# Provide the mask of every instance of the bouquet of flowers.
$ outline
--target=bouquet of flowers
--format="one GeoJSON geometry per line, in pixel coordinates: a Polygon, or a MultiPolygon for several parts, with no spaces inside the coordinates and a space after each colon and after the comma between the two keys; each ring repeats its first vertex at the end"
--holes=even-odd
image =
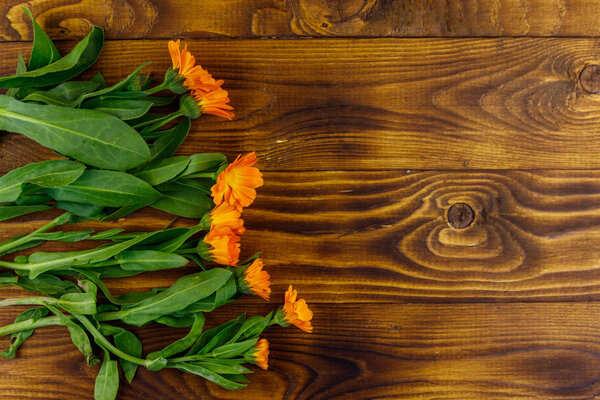
{"type": "Polygon", "coordinates": [[[121,81],[109,86],[100,72],[88,80],[74,80],[98,60],[104,41],[102,28],[96,27],[65,56],[61,56],[55,45],[26,9],[34,26],[34,42],[28,66],[20,55],[15,75],[0,78],[0,88],[9,89],[0,98],[0,129],[22,134],[60,154],[63,158],[28,164],[0,177],[0,221],[56,207],[65,212],[33,232],[0,243],[0,256],[28,249],[46,242],[102,241],[92,249],[66,252],[35,252],[1,261],[0,286],[14,285],[35,293],[35,296],[1,300],[0,306],[25,305],[34,306],[19,315],[14,323],[0,328],[0,336],[11,335],[10,347],[0,354],[12,359],[21,345],[39,328],[56,325],[66,326],[72,340],[91,366],[102,359],[93,394],[97,400],[116,399],[120,379],[119,364],[126,380],[131,381],[140,365],[154,372],[168,367],[200,376],[230,390],[242,389],[247,384],[248,363],[268,369],[269,344],[262,333],[271,326],[296,326],[310,334],[312,313],[290,284],[282,305],[265,316],[240,316],[218,326],[205,330],[206,314],[245,295],[256,295],[268,301],[271,295],[270,278],[258,254],[240,263],[240,237],[245,231],[241,212],[252,204],[263,181],[254,152],[239,157],[229,164],[224,154],[173,155],[188,133],[192,121],[207,113],[232,120],[234,115],[222,80],[215,80],[177,40],[167,44],[172,63],[159,85],[141,71],[148,63],[142,64],[121,81]],[[122,218],[146,206],[179,216],[198,220],[189,227],[166,227],[158,231],[126,232],[122,229],[61,231],[56,227],[92,220],[106,221],[122,218]],[[171,287],[114,296],[102,279],[132,276],[150,271],[190,266],[191,273],[177,280],[171,287]],[[189,327],[188,334],[160,350],[144,355],[141,342],[126,326],[144,326],[153,322],[174,327],[189,327]],[[173,103],[177,104],[176,111],[160,112],[173,103]]]}

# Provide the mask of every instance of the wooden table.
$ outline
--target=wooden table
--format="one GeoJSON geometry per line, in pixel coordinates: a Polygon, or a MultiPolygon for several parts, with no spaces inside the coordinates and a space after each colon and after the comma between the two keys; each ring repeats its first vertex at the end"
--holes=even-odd
{"type": "MultiPolygon", "coordinates": [[[[205,69],[225,80],[238,116],[231,123],[211,116],[196,122],[180,153],[225,152],[229,157],[256,149],[266,179],[255,205],[245,213],[248,230],[243,239],[244,255],[262,251],[273,281],[273,304],[247,299],[210,314],[212,324],[243,312],[264,313],[280,304],[285,287],[292,282],[315,311],[313,335],[294,329],[272,329],[266,334],[271,343],[271,370],[255,372],[246,390],[232,393],[176,371],[140,372],[132,385],[122,384],[119,399],[533,399],[600,399],[600,135],[600,18],[600,0],[453,1],[368,0],[217,0],[29,1],[38,20],[65,51],[95,23],[105,28],[109,40],[95,70],[106,72],[109,83],[120,79],[143,61],[154,61],[150,69],[157,74],[169,67],[167,38],[184,38],[205,69]]],[[[22,348],[18,359],[0,361],[0,399],[91,399],[97,367],[88,368],[62,328],[40,329],[22,348]]],[[[0,74],[13,73],[18,52],[28,53],[33,32],[15,0],[0,3],[0,74]]],[[[15,134],[0,137],[0,171],[55,156],[49,151],[15,134]]],[[[165,272],[109,282],[115,292],[167,285],[184,272],[165,272]]],[[[185,331],[155,326],[137,330],[149,352],[171,342],[185,331]]],[[[28,231],[51,219],[55,212],[0,223],[1,240],[28,231]]],[[[128,229],[159,228],[171,217],[147,209],[121,223],[128,229]]],[[[0,324],[9,324],[19,312],[18,308],[1,312],[0,324]]],[[[1,297],[24,295],[24,291],[2,288],[1,297]]],[[[105,228],[116,224],[88,225],[105,228]]]]}

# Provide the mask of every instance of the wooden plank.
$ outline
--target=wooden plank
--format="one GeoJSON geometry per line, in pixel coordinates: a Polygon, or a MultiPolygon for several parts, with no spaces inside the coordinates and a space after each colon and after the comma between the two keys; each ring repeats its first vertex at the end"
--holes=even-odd
{"type": "MultiPolygon", "coordinates": [[[[600,346],[598,338],[600,305],[596,303],[544,303],[514,304],[377,304],[315,305],[315,331],[311,336],[293,328],[273,328],[265,334],[271,344],[270,371],[255,370],[248,388],[240,392],[229,392],[195,377],[170,370],[157,373],[141,370],[132,385],[122,383],[119,399],[235,399],[239,398],[305,400],[340,399],[534,399],[571,399],[596,398],[599,390],[600,346]]],[[[0,361],[0,399],[58,399],[65,400],[91,398],[94,376],[98,367],[85,367],[83,358],[69,341],[68,335],[63,328],[42,328],[22,348],[17,359],[0,361]]],[[[185,331],[151,325],[136,331],[144,342],[146,351],[156,350],[178,338],[185,331]]],[[[253,315],[265,313],[274,306],[252,306],[236,304],[209,314],[209,323],[226,320],[244,309],[253,315]]],[[[3,311],[0,318],[2,324],[9,323],[8,312],[3,311]]],[[[0,344],[5,348],[8,342],[3,338],[0,344]]]]}
{"type": "MultiPolygon", "coordinates": [[[[242,38],[257,37],[298,37],[359,36],[364,37],[401,36],[597,36],[600,32],[600,0],[564,0],[558,1],[536,0],[464,0],[451,2],[440,0],[378,0],[364,1],[290,0],[207,0],[191,3],[181,0],[162,1],[154,0],[134,0],[122,1],[100,0],[73,1],[59,0],[50,2],[40,1],[26,3],[30,6],[38,21],[55,39],[76,38],[93,24],[106,28],[108,37],[121,39],[186,37],[191,38],[222,37],[242,38]]],[[[4,17],[0,23],[0,40],[31,40],[31,26],[24,18],[19,6],[24,2],[9,0],[0,5],[0,12],[4,17]]]]}
{"type": "MultiPolygon", "coordinates": [[[[193,133],[182,148],[183,153],[225,151],[232,157],[239,152],[257,150],[266,169],[477,169],[600,168],[600,95],[585,93],[577,79],[586,65],[598,62],[598,41],[593,39],[421,39],[328,40],[308,40],[194,41],[189,45],[203,65],[217,77],[224,78],[238,116],[233,122],[210,116],[193,125],[193,133]]],[[[111,82],[120,79],[143,61],[153,61],[151,68],[159,79],[170,64],[165,41],[114,41],[108,43],[94,71],[103,71],[111,82]]],[[[0,74],[12,74],[18,52],[29,50],[29,43],[6,43],[1,46],[0,74]]],[[[12,165],[39,151],[17,138],[12,140],[11,152],[4,152],[5,162],[12,165]]]]}
{"type": "MultiPolygon", "coordinates": [[[[272,277],[274,289],[282,292],[289,283],[300,285],[312,302],[332,303],[406,301],[498,301],[581,300],[600,299],[599,253],[595,250],[600,238],[600,171],[489,171],[464,173],[439,171],[418,172],[396,171],[297,172],[265,172],[265,182],[254,205],[243,212],[248,229],[242,240],[243,256],[249,256],[261,250],[272,277]],[[473,209],[474,220],[466,229],[455,229],[448,225],[448,211],[454,203],[465,203],[473,209]]],[[[121,226],[131,231],[160,229],[173,217],[151,210],[146,210],[119,222],[85,224],[100,230],[121,226]]],[[[120,293],[130,287],[148,288],[168,285],[188,270],[152,273],[132,280],[123,279],[110,282],[110,286],[120,293]]],[[[0,229],[0,240],[28,232],[57,213],[46,213],[3,222],[0,229]]],[[[49,244],[42,248],[53,251],[81,248],[70,244],[49,244]]],[[[193,221],[179,221],[178,224],[189,224],[193,221]]]]}

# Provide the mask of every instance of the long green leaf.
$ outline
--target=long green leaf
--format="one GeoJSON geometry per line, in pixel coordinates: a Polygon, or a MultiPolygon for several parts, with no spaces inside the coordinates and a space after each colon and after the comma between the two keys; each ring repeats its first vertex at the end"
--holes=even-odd
{"type": "Polygon", "coordinates": [[[101,99],[97,97],[86,102],[82,106],[82,108],[91,109],[104,112],[115,116],[122,120],[129,120],[140,117],[148,112],[152,105],[151,102],[140,100],[101,99]]]}
{"type": "Polygon", "coordinates": [[[148,358],[152,359],[161,357],[168,358],[172,356],[185,351],[194,344],[202,333],[205,322],[205,317],[201,312],[194,315],[195,320],[192,327],[186,336],[174,342],[157,352],[148,354],[148,358]]]}
{"type": "Polygon", "coordinates": [[[209,296],[221,287],[229,278],[232,274],[228,270],[222,269],[214,269],[184,276],[177,281],[169,288],[152,297],[145,300],[135,307],[128,309],[123,321],[132,325],[143,325],[155,319],[159,316],[166,315],[176,312],[201,299],[209,296]]]}
{"type": "Polygon", "coordinates": [[[42,273],[52,270],[74,265],[82,265],[89,264],[106,260],[144,240],[155,233],[151,233],[143,234],[124,242],[106,246],[102,246],[95,249],[63,253],[57,252],[52,253],[40,252],[32,254],[29,258],[29,275],[32,280],[42,273]]]}
{"type": "Polygon", "coordinates": [[[189,218],[200,218],[214,207],[213,201],[204,191],[174,182],[169,182],[168,190],[161,190],[162,197],[152,204],[152,207],[169,213],[189,218]]]}
{"type": "Polygon", "coordinates": [[[23,184],[27,182],[44,187],[58,187],[66,185],[76,180],[85,171],[85,166],[80,163],[68,160],[51,160],[37,163],[32,163],[20,168],[11,171],[0,178],[0,202],[8,202],[15,201],[21,193],[23,184]]]}
{"type": "Polygon", "coordinates": [[[104,34],[101,28],[94,26],[91,32],[75,46],[75,47],[68,55],[38,69],[10,76],[0,78],[0,88],[11,88],[20,87],[22,88],[51,86],[66,81],[78,75],[92,65],[97,59],[101,51],[104,40],[104,34]]]}
{"type": "Polygon", "coordinates": [[[174,157],[166,158],[156,160],[144,167],[144,169],[136,173],[137,177],[149,183],[150,185],[155,186],[168,181],[174,178],[184,170],[188,166],[190,159],[184,156],[178,156],[174,157]]]}
{"type": "MultiPolygon", "coordinates": [[[[116,347],[120,350],[139,359],[142,355],[142,343],[134,334],[123,328],[104,324],[100,324],[101,333],[106,336],[112,336],[116,347]]],[[[138,365],[129,361],[119,358],[119,362],[123,370],[126,379],[131,383],[134,377],[138,367],[138,365]]]]}
{"type": "Polygon", "coordinates": [[[226,389],[231,390],[238,390],[243,388],[247,385],[237,383],[222,376],[202,366],[197,364],[185,363],[178,363],[173,366],[184,372],[191,373],[202,377],[226,389]]]}
{"type": "Polygon", "coordinates": [[[58,96],[67,101],[72,102],[72,106],[77,105],[79,98],[86,94],[91,93],[98,88],[101,84],[97,82],[93,81],[67,81],[57,86],[49,91],[47,92],[57,96],[58,96]]]}
{"type": "Polygon", "coordinates": [[[17,217],[35,212],[47,210],[51,208],[50,206],[40,205],[33,205],[31,206],[0,206],[0,221],[17,217]]]}
{"type": "Polygon", "coordinates": [[[110,359],[107,352],[105,356],[95,382],[94,395],[94,400],[115,400],[118,392],[119,384],[119,380],[118,365],[116,361],[110,359]]]}
{"type": "Polygon", "coordinates": [[[53,42],[46,33],[36,21],[30,10],[25,7],[22,7],[23,11],[27,13],[31,19],[34,33],[34,40],[29,62],[28,70],[31,71],[38,69],[54,62],[61,58],[60,54],[53,42]]]}
{"type": "Polygon", "coordinates": [[[169,157],[174,154],[177,149],[185,139],[190,129],[191,123],[189,118],[185,118],[174,127],[166,131],[165,130],[165,135],[157,139],[154,143],[150,145],[150,150],[151,156],[149,162],[157,159],[169,157]]]}
{"type": "MultiPolygon", "coordinates": [[[[16,352],[21,345],[29,338],[33,335],[34,329],[23,331],[11,335],[10,346],[8,350],[2,352],[1,355],[6,358],[15,358],[16,352]]],[[[45,308],[33,308],[26,311],[22,313],[15,319],[15,323],[31,320],[32,323],[47,315],[49,311],[45,308]]]]}
{"type": "Polygon", "coordinates": [[[148,203],[160,198],[160,193],[155,190],[146,182],[132,175],[122,172],[99,170],[86,170],[77,180],[66,186],[52,189],[46,189],[46,193],[57,201],[68,201],[87,204],[91,204],[104,207],[118,207],[143,203],[148,203]]]}
{"type": "Polygon", "coordinates": [[[42,105],[22,102],[8,96],[0,95],[0,129],[20,133],[59,153],[96,167],[112,170],[124,170],[133,168],[149,160],[150,156],[149,148],[144,141],[134,129],[116,117],[105,113],[93,110],[72,109],[51,105],[42,105]]]}
{"type": "Polygon", "coordinates": [[[165,252],[146,250],[139,250],[135,251],[124,251],[115,256],[116,260],[124,270],[143,271],[151,271],[176,268],[182,267],[188,263],[186,258],[176,254],[165,252]]]}

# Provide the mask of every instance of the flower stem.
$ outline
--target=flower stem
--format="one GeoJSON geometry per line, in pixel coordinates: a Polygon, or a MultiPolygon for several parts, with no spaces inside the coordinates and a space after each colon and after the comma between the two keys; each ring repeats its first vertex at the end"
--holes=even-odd
{"type": "Polygon", "coordinates": [[[115,355],[120,358],[131,362],[139,365],[146,366],[152,364],[152,360],[141,359],[130,355],[120,350],[111,343],[101,333],[87,317],[73,313],[73,317],[79,321],[92,335],[99,343],[115,355]]]}
{"type": "Polygon", "coordinates": [[[4,254],[8,253],[13,249],[22,245],[28,242],[37,234],[42,233],[49,230],[58,225],[60,225],[66,221],[64,217],[65,213],[58,217],[53,220],[47,224],[32,232],[18,239],[14,240],[9,240],[4,242],[0,244],[0,254],[4,254]]]}
{"type": "Polygon", "coordinates": [[[154,87],[144,91],[148,95],[154,94],[163,90],[167,89],[167,85],[166,87],[164,80],[162,83],[154,87]]]}
{"type": "Polygon", "coordinates": [[[30,330],[42,327],[51,326],[60,326],[65,324],[59,319],[61,318],[54,316],[42,318],[36,321],[29,320],[11,324],[6,326],[0,327],[0,337],[11,334],[16,333],[23,331],[30,330]]]}
{"type": "Polygon", "coordinates": [[[7,299],[0,301],[0,307],[4,307],[18,305],[43,305],[43,301],[41,297],[28,297],[24,298],[17,298],[7,299]]]}

